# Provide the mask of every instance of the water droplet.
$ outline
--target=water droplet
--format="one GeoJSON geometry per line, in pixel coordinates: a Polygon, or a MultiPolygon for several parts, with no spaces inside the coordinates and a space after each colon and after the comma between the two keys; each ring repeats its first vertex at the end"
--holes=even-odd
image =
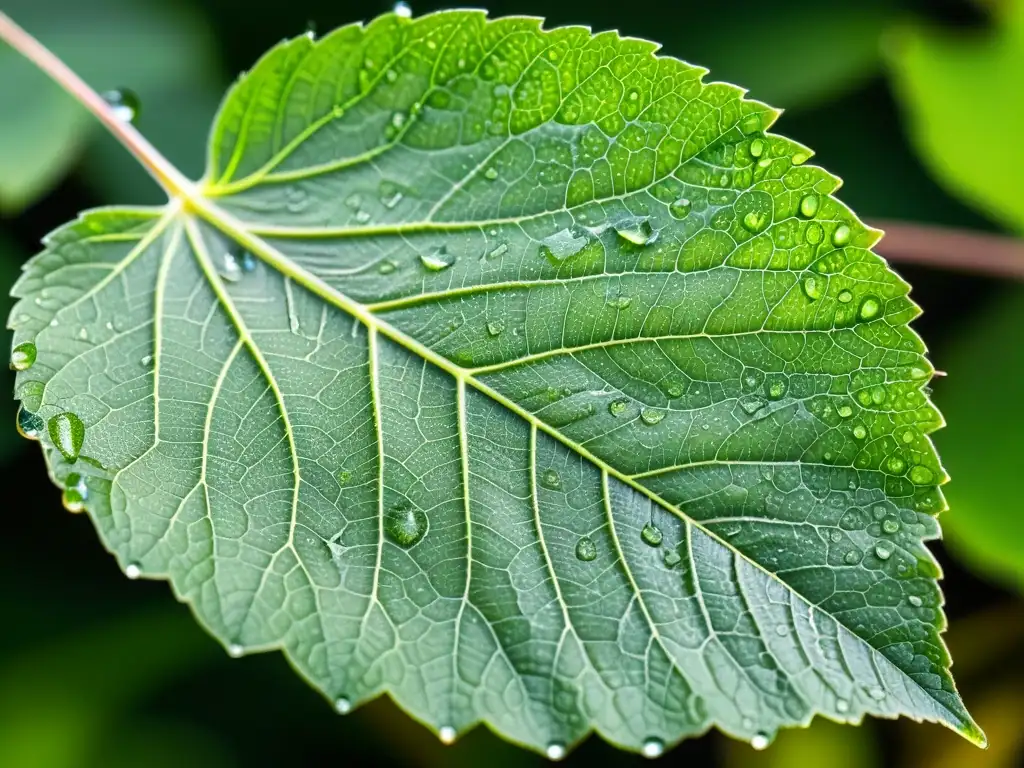
{"type": "Polygon", "coordinates": [[[393,13],[401,19],[408,19],[412,17],[412,9],[408,3],[400,1],[393,6],[393,13]]]}
{"type": "Polygon", "coordinates": [[[742,221],[744,228],[753,233],[758,233],[763,229],[767,222],[768,218],[766,214],[752,211],[745,215],[742,221]]]}
{"type": "Polygon", "coordinates": [[[147,354],[140,359],[140,364],[144,367],[150,367],[153,363],[154,359],[152,355],[147,354]]]}
{"type": "Polygon", "coordinates": [[[352,477],[352,473],[347,470],[340,470],[337,474],[337,478],[339,485],[343,487],[348,484],[352,477]]]}
{"type": "Polygon", "coordinates": [[[850,227],[844,224],[840,224],[834,231],[832,237],[832,244],[837,247],[842,247],[849,243],[852,233],[850,227]]]}
{"type": "Polygon", "coordinates": [[[616,233],[624,240],[635,245],[642,246],[649,244],[655,240],[656,236],[648,220],[642,219],[633,222],[618,224],[615,228],[616,233]]]}
{"type": "Polygon", "coordinates": [[[254,272],[257,266],[257,261],[253,254],[247,251],[242,254],[241,265],[242,271],[248,273],[254,272]]]}
{"type": "Polygon", "coordinates": [[[434,254],[430,255],[420,254],[420,258],[421,262],[426,269],[430,271],[437,272],[445,270],[454,263],[454,259],[448,256],[447,247],[441,246],[434,254]]]}
{"type": "Polygon", "coordinates": [[[446,745],[451,745],[456,739],[457,733],[454,727],[446,725],[441,727],[438,732],[439,738],[442,743],[446,745]]]}
{"type": "Polygon", "coordinates": [[[748,135],[761,130],[762,125],[760,117],[758,114],[750,114],[743,118],[740,123],[740,129],[743,133],[748,135]]]}
{"type": "Polygon", "coordinates": [[[496,168],[492,167],[488,167],[484,172],[485,178],[492,181],[498,178],[499,174],[496,168]]]}
{"type": "Polygon", "coordinates": [[[775,633],[780,637],[786,637],[789,633],[789,629],[785,624],[780,624],[775,627],[775,633]]]}
{"type": "Polygon", "coordinates": [[[914,442],[916,435],[914,431],[910,429],[908,429],[903,432],[901,438],[904,444],[910,444],[914,442]]]}
{"type": "Polygon", "coordinates": [[[18,410],[16,420],[17,430],[22,437],[32,440],[38,440],[45,426],[43,420],[36,414],[30,411],[22,405],[18,410]]]}
{"type": "Polygon", "coordinates": [[[818,245],[823,239],[824,235],[824,231],[820,224],[816,222],[812,222],[807,225],[805,232],[805,238],[808,243],[812,245],[818,245]]]}
{"type": "Polygon", "coordinates": [[[645,424],[653,426],[657,424],[665,418],[665,411],[661,411],[651,408],[644,408],[641,412],[641,419],[645,424]]]}
{"type": "Polygon", "coordinates": [[[894,534],[899,531],[900,525],[896,519],[892,518],[886,518],[881,525],[883,531],[887,534],[894,534]]]}
{"type": "Polygon", "coordinates": [[[854,565],[860,562],[862,555],[859,551],[855,550],[849,550],[844,556],[844,562],[850,565],[854,565]]]}
{"type": "Polygon", "coordinates": [[[807,162],[810,156],[808,153],[800,151],[792,155],[791,160],[792,164],[796,166],[800,166],[807,162]]]}
{"type": "Polygon", "coordinates": [[[875,296],[867,296],[861,303],[858,313],[861,320],[869,320],[877,316],[881,308],[881,303],[875,296]]]}
{"type": "Polygon", "coordinates": [[[340,714],[344,715],[351,712],[352,706],[350,700],[345,697],[340,697],[335,700],[334,709],[340,714]]]}
{"type": "Polygon", "coordinates": [[[505,327],[503,321],[491,321],[486,324],[486,329],[488,334],[493,337],[499,336],[503,332],[505,327]]]}
{"type": "Polygon", "coordinates": [[[120,122],[129,123],[135,122],[140,110],[140,101],[137,95],[128,89],[117,89],[102,93],[101,97],[107,104],[120,122]]]}
{"type": "Polygon", "coordinates": [[[597,549],[595,543],[588,537],[582,537],[577,543],[575,550],[575,554],[578,559],[585,562],[593,561],[597,556],[597,549]]]}
{"type": "Polygon", "coordinates": [[[876,405],[882,405],[886,400],[888,396],[888,393],[886,389],[883,385],[877,385],[871,388],[870,393],[872,403],[876,405]]]}
{"type": "Polygon", "coordinates": [[[818,212],[820,202],[820,198],[815,194],[808,194],[801,199],[799,206],[799,210],[801,215],[806,218],[813,218],[818,212]]]}
{"type": "Polygon", "coordinates": [[[669,205],[669,212],[674,218],[683,219],[689,215],[692,209],[692,204],[690,200],[686,198],[681,198],[669,205]]]}
{"type": "Polygon", "coordinates": [[[752,157],[759,158],[763,154],[766,147],[766,142],[762,139],[758,138],[750,142],[749,151],[752,157]]]}
{"type": "Polygon", "coordinates": [[[644,542],[650,546],[657,547],[661,545],[663,538],[663,534],[661,530],[651,522],[647,522],[642,529],[641,533],[641,537],[644,542]]]}
{"type": "Polygon", "coordinates": [[[401,191],[396,191],[392,194],[381,198],[381,202],[386,208],[391,209],[395,208],[401,201],[405,197],[401,191]]]}
{"type": "Polygon", "coordinates": [[[823,294],[824,290],[822,282],[814,276],[805,278],[802,282],[802,290],[809,300],[814,301],[820,298],[823,294]]]}
{"type": "Polygon", "coordinates": [[[740,398],[739,403],[744,412],[751,416],[767,404],[765,399],[757,395],[748,395],[740,398]]]}
{"type": "Polygon", "coordinates": [[[128,579],[135,580],[141,576],[141,569],[139,565],[135,563],[128,563],[125,568],[125,574],[128,579]]]}
{"type": "Polygon", "coordinates": [[[893,552],[893,548],[891,544],[887,542],[879,542],[875,548],[875,555],[882,560],[888,560],[893,552]]]}
{"type": "Polygon", "coordinates": [[[786,381],[779,379],[769,382],[767,389],[767,393],[770,399],[775,400],[779,400],[785,395],[787,388],[786,381]]]}
{"type": "Polygon", "coordinates": [[[765,749],[769,746],[770,742],[769,736],[762,732],[757,732],[752,738],[750,743],[752,748],[758,751],[761,751],[765,749]]]}
{"type": "Polygon", "coordinates": [[[839,302],[844,304],[848,303],[853,299],[853,295],[851,291],[844,289],[838,294],[837,298],[839,302]]]}
{"type": "Polygon", "coordinates": [[[358,210],[362,203],[362,196],[357,193],[353,193],[345,198],[345,204],[350,208],[354,210],[358,210]]]}
{"type": "Polygon", "coordinates": [[[85,508],[85,499],[80,491],[75,488],[67,488],[63,491],[62,498],[63,507],[69,512],[74,513],[81,513],[85,508]]]}
{"type": "Polygon", "coordinates": [[[21,343],[14,347],[11,354],[9,366],[12,370],[19,371],[24,371],[28,369],[35,363],[37,356],[37,349],[35,344],[29,340],[21,343]]]}
{"type": "Polygon", "coordinates": [[[850,704],[847,700],[843,699],[837,699],[836,704],[836,708],[837,712],[841,713],[845,713],[849,711],[850,704]]]}
{"type": "Polygon", "coordinates": [[[613,416],[618,417],[627,411],[629,400],[622,398],[612,401],[608,406],[609,413],[613,416]]]}
{"type": "Polygon", "coordinates": [[[669,397],[676,398],[680,397],[684,391],[684,385],[677,381],[670,381],[667,386],[666,391],[669,397]]]}
{"type": "Polygon", "coordinates": [[[367,223],[371,219],[371,215],[368,211],[364,210],[359,210],[355,215],[355,220],[359,223],[363,224],[367,223]]]}
{"type": "Polygon", "coordinates": [[[384,260],[379,264],[378,268],[378,272],[383,275],[391,274],[396,271],[397,265],[394,261],[390,260],[384,260]]]}
{"type": "Polygon", "coordinates": [[[918,485],[925,485],[931,483],[933,479],[933,474],[931,470],[923,466],[914,466],[910,472],[910,478],[912,482],[918,485]]]}
{"type": "Polygon", "coordinates": [[[921,607],[923,603],[922,599],[918,596],[912,595],[907,598],[910,604],[915,607],[921,607]]]}
{"type": "Polygon", "coordinates": [[[227,650],[230,657],[233,658],[237,658],[241,657],[244,653],[244,648],[241,644],[233,643],[229,645],[227,650]]]}
{"type": "Polygon", "coordinates": [[[541,251],[553,264],[558,264],[582,250],[587,243],[587,237],[575,235],[569,228],[565,228],[543,239],[541,251]]]}
{"type": "Polygon", "coordinates": [[[508,245],[504,243],[501,243],[493,249],[487,254],[487,259],[494,259],[498,258],[508,251],[508,245]]]}
{"type": "Polygon", "coordinates": [[[81,420],[76,414],[69,412],[62,412],[49,419],[47,426],[49,437],[67,462],[74,463],[78,459],[85,435],[85,427],[81,420]]]}
{"type": "Polygon", "coordinates": [[[230,282],[238,282],[242,276],[242,272],[241,267],[235,255],[229,252],[225,252],[222,257],[221,266],[218,272],[222,278],[230,282]]]}
{"type": "Polygon", "coordinates": [[[852,416],[853,412],[853,408],[850,406],[845,404],[838,407],[837,410],[838,415],[842,418],[848,418],[852,416]]]}
{"type": "Polygon", "coordinates": [[[549,760],[556,761],[563,759],[566,754],[566,749],[564,745],[558,742],[552,742],[546,747],[545,754],[549,760]]]}
{"type": "Polygon", "coordinates": [[[892,455],[887,461],[887,467],[889,471],[895,474],[899,474],[903,472],[905,468],[905,462],[899,455],[892,455]]]}
{"type": "Polygon", "coordinates": [[[666,567],[670,569],[674,567],[680,563],[682,558],[677,550],[673,549],[667,549],[663,556],[663,562],[666,567]]]}
{"type": "Polygon", "coordinates": [[[649,738],[642,744],[641,753],[644,757],[651,759],[659,757],[663,754],[665,747],[664,743],[661,739],[655,738],[649,738]]]}
{"type": "Polygon", "coordinates": [[[877,700],[881,700],[885,698],[885,692],[882,688],[875,686],[877,687],[871,687],[867,692],[869,696],[873,699],[877,700]]]}
{"type": "Polygon", "coordinates": [[[559,474],[553,467],[542,471],[540,481],[541,485],[548,489],[557,490],[561,488],[561,479],[559,474]]]}
{"type": "Polygon", "coordinates": [[[407,548],[412,546],[422,539],[427,530],[428,520],[425,513],[417,507],[407,502],[403,502],[394,506],[387,512],[385,520],[385,528],[393,540],[400,546],[407,548]]]}

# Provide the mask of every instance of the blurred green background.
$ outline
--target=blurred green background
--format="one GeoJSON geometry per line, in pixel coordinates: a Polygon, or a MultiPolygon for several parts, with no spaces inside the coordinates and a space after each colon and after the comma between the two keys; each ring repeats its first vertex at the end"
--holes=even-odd
{"type": "MultiPolygon", "coordinates": [[[[327,759],[343,765],[468,766],[486,761],[490,768],[539,765],[542,758],[505,745],[481,727],[448,748],[383,698],[343,719],[301,682],[278,653],[230,661],[161,583],[127,581],[99,544],[87,518],[65,513],[34,446],[16,438],[13,402],[0,400],[10,427],[0,431],[0,464],[8,488],[0,555],[0,765],[21,767],[301,765],[327,759]]],[[[846,179],[840,196],[864,217],[1023,236],[1024,226],[1024,0],[677,0],[570,0],[495,0],[487,5],[492,15],[543,14],[551,25],[577,23],[660,41],[667,53],[711,68],[713,78],[738,82],[759,99],[787,109],[777,129],[817,150],[816,161],[846,179]]],[[[943,564],[955,675],[967,704],[990,738],[986,753],[936,726],[878,720],[853,729],[818,720],[807,730],[784,732],[764,754],[715,734],[677,746],[663,762],[705,766],[947,767],[1024,765],[1024,509],[1018,484],[1024,476],[1024,287],[971,272],[976,253],[963,252],[964,272],[897,265],[926,314],[915,325],[930,345],[935,366],[950,374],[933,382],[934,397],[951,425],[935,437],[954,482],[946,489],[952,509],[941,517],[947,540],[934,546],[943,564]]],[[[195,177],[202,172],[206,133],[226,84],[280,38],[371,18],[391,4],[304,0],[0,0],[2,9],[68,61],[98,90],[130,87],[143,101],[137,125],[166,155],[195,177]]],[[[160,191],[83,110],[0,43],[0,281],[8,286],[44,234],[86,208],[109,203],[159,203],[160,191]]],[[[567,759],[572,765],[597,760],[624,766],[642,762],[592,738],[567,759]]],[[[445,6],[414,2],[416,14],[445,6]]]]}

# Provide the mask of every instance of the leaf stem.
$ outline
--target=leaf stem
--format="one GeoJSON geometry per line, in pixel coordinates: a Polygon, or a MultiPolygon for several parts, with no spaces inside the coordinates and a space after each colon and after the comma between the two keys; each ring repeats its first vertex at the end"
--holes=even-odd
{"type": "Polygon", "coordinates": [[[196,197],[195,186],[162,155],[131,123],[120,120],[110,106],[83,80],[59,58],[0,10],[0,38],[37,66],[94,115],[132,154],[166,192],[170,198],[179,197],[189,201],[196,197]]]}
{"type": "Polygon", "coordinates": [[[891,262],[906,264],[917,264],[933,268],[972,273],[991,277],[1024,280],[1024,241],[1009,236],[931,225],[891,220],[873,220],[868,224],[884,231],[886,235],[872,248],[891,262]]]}

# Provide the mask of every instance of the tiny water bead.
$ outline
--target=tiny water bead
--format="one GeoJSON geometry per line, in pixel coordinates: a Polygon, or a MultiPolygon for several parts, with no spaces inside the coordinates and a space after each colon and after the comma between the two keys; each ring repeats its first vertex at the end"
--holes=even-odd
{"type": "Polygon", "coordinates": [[[27,370],[35,363],[37,356],[37,350],[36,346],[33,342],[27,341],[15,346],[12,351],[9,365],[11,369],[19,372],[27,370]]]}
{"type": "Polygon", "coordinates": [[[439,272],[449,268],[454,263],[454,259],[450,258],[445,247],[442,247],[433,254],[429,255],[425,254],[420,255],[421,262],[428,271],[439,272]]]}
{"type": "Polygon", "coordinates": [[[841,223],[834,231],[832,237],[832,244],[837,247],[842,247],[848,244],[851,238],[852,232],[849,226],[841,223]]]}
{"type": "Polygon", "coordinates": [[[484,177],[487,179],[492,181],[497,179],[499,175],[498,170],[492,166],[487,168],[484,172],[484,177]]]}
{"type": "Polygon", "coordinates": [[[63,412],[51,417],[47,424],[48,433],[51,440],[67,462],[74,463],[78,459],[85,435],[85,428],[83,422],[76,414],[69,412],[63,412]]]}
{"type": "Polygon", "coordinates": [[[751,739],[750,743],[752,748],[758,751],[762,751],[768,747],[770,743],[770,738],[766,733],[758,732],[751,739]]]}
{"type": "Polygon", "coordinates": [[[621,398],[612,401],[608,406],[609,413],[613,416],[617,417],[623,415],[627,410],[629,401],[621,398]]]}
{"type": "Polygon", "coordinates": [[[923,603],[922,599],[918,596],[914,595],[908,596],[908,602],[914,607],[922,607],[923,603]]]}
{"type": "Polygon", "coordinates": [[[819,208],[820,202],[818,195],[814,194],[808,194],[801,199],[799,206],[800,214],[806,218],[813,218],[817,213],[819,208]]]}
{"type": "Polygon", "coordinates": [[[641,753],[644,757],[651,759],[659,757],[664,753],[665,745],[661,739],[655,738],[649,738],[642,744],[641,753]]]}
{"type": "Polygon", "coordinates": [[[242,274],[242,270],[237,258],[232,252],[225,252],[222,257],[221,266],[218,272],[221,277],[230,282],[237,282],[241,280],[242,274]]]}
{"type": "Polygon", "coordinates": [[[881,309],[881,303],[879,299],[873,296],[866,296],[863,300],[858,311],[858,316],[863,320],[868,320],[872,319],[878,315],[881,309]]]}
{"type": "Polygon", "coordinates": [[[650,546],[655,547],[660,546],[663,540],[663,534],[661,530],[651,522],[647,522],[641,530],[641,537],[644,542],[650,546]]]}
{"type": "Polygon", "coordinates": [[[853,294],[850,290],[844,289],[839,292],[837,299],[840,303],[846,304],[850,302],[853,298],[853,294]]]}
{"type": "Polygon", "coordinates": [[[110,108],[118,120],[125,123],[133,123],[138,116],[141,105],[138,96],[130,90],[124,88],[107,91],[99,95],[110,108]]]}
{"type": "Polygon", "coordinates": [[[384,260],[379,265],[377,270],[379,274],[386,275],[394,273],[397,268],[397,264],[391,260],[384,260]]]}
{"type": "Polygon", "coordinates": [[[664,419],[665,412],[650,408],[644,408],[641,412],[641,419],[644,424],[651,426],[656,425],[664,419]]]}
{"type": "Polygon", "coordinates": [[[562,744],[558,742],[552,742],[546,747],[545,754],[549,760],[557,761],[563,759],[566,755],[566,747],[562,744]]]}
{"type": "Polygon", "coordinates": [[[842,713],[848,712],[850,708],[850,704],[847,700],[843,699],[837,699],[836,704],[836,708],[837,712],[842,713]]]}
{"type": "Polygon", "coordinates": [[[408,3],[399,1],[393,7],[393,13],[400,18],[404,19],[408,19],[412,17],[412,11],[411,7],[408,3]]]}
{"type": "Polygon", "coordinates": [[[557,490],[561,488],[561,479],[559,474],[555,469],[550,468],[542,471],[540,481],[543,487],[553,490],[557,490]]]}
{"type": "Polygon", "coordinates": [[[385,516],[385,527],[390,537],[401,547],[407,548],[412,546],[422,539],[427,530],[428,522],[426,515],[423,511],[406,501],[392,507],[385,516]]]}
{"type": "Polygon", "coordinates": [[[456,729],[448,724],[439,728],[438,735],[441,742],[446,745],[451,745],[456,740],[457,734],[456,729]]]}
{"type": "Polygon", "coordinates": [[[338,714],[345,715],[351,712],[352,708],[351,701],[345,697],[340,697],[335,700],[334,708],[338,714]]]}
{"type": "Polygon", "coordinates": [[[807,162],[810,156],[807,152],[802,152],[802,151],[793,154],[791,158],[791,163],[796,166],[800,166],[807,162]]]}
{"type": "Polygon", "coordinates": [[[503,322],[499,321],[491,321],[486,324],[486,329],[489,336],[493,337],[497,337],[503,332],[505,327],[503,322]]]}
{"type": "Polygon", "coordinates": [[[42,419],[36,414],[28,410],[23,405],[19,407],[16,418],[16,424],[19,434],[26,439],[34,440],[38,440],[44,429],[45,425],[42,419]]]}
{"type": "MultiPolygon", "coordinates": [[[[135,580],[141,576],[141,569],[139,565],[135,563],[129,563],[125,568],[125,574],[128,579],[135,580]]],[[[239,651],[238,655],[241,655],[241,646],[231,646],[234,647],[238,647],[239,651]]]]}
{"type": "Polygon", "coordinates": [[[257,261],[253,254],[247,251],[242,254],[241,263],[241,268],[243,272],[250,273],[254,271],[257,267],[257,261]]]}
{"type": "Polygon", "coordinates": [[[577,543],[575,549],[575,555],[580,561],[589,562],[597,558],[597,549],[595,543],[588,537],[582,537],[577,543]]]}
{"type": "Polygon", "coordinates": [[[244,648],[241,644],[233,643],[229,645],[227,650],[230,657],[233,658],[238,658],[244,655],[244,648]]]}
{"type": "Polygon", "coordinates": [[[844,556],[844,562],[849,565],[855,565],[860,562],[862,558],[862,554],[858,551],[854,550],[849,550],[844,556]]]}
{"type": "Polygon", "coordinates": [[[88,495],[88,490],[84,478],[77,473],[70,473],[65,480],[65,488],[62,495],[62,501],[63,505],[68,512],[75,513],[80,513],[85,509],[85,505],[88,495]]]}

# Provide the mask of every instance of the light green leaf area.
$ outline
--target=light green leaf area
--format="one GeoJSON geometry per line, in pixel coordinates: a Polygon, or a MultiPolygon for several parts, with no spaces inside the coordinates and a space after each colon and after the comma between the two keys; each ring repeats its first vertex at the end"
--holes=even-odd
{"type": "Polygon", "coordinates": [[[54,428],[39,433],[55,483],[71,484],[128,575],[165,579],[233,655],[278,648],[342,712],[385,692],[448,741],[483,721],[505,737],[557,758],[590,732],[648,755],[714,726],[763,748],[781,727],[807,723],[815,714],[854,724],[867,714],[937,721],[983,742],[955,691],[943,642],[939,569],[922,542],[937,537],[943,472],[928,436],[942,421],[921,390],[932,370],[907,323],[919,313],[904,284],[869,247],[879,238],[832,196],[840,181],[806,162],[810,151],[767,130],[777,113],[682,61],[655,56],[655,44],[575,27],[542,32],[539,20],[450,11],[408,22],[391,15],[313,41],[304,36],[273,48],[231,91],[212,130],[207,177],[163,209],[99,209],[52,235],[16,287],[15,343],[35,342],[38,361],[18,379],[23,407],[54,428]],[[50,439],[74,455],[74,423],[69,411],[86,426],[81,460],[70,466],[50,439]]]}
{"type": "Polygon", "coordinates": [[[923,162],[949,191],[1010,228],[1024,233],[1024,197],[1021,193],[1020,173],[1024,165],[1024,142],[1020,138],[1024,124],[1024,101],[1017,96],[1024,73],[1024,0],[1008,0],[997,5],[997,27],[984,35],[945,32],[924,26],[909,26],[894,35],[888,53],[897,91],[908,116],[910,131],[923,162]]]}

